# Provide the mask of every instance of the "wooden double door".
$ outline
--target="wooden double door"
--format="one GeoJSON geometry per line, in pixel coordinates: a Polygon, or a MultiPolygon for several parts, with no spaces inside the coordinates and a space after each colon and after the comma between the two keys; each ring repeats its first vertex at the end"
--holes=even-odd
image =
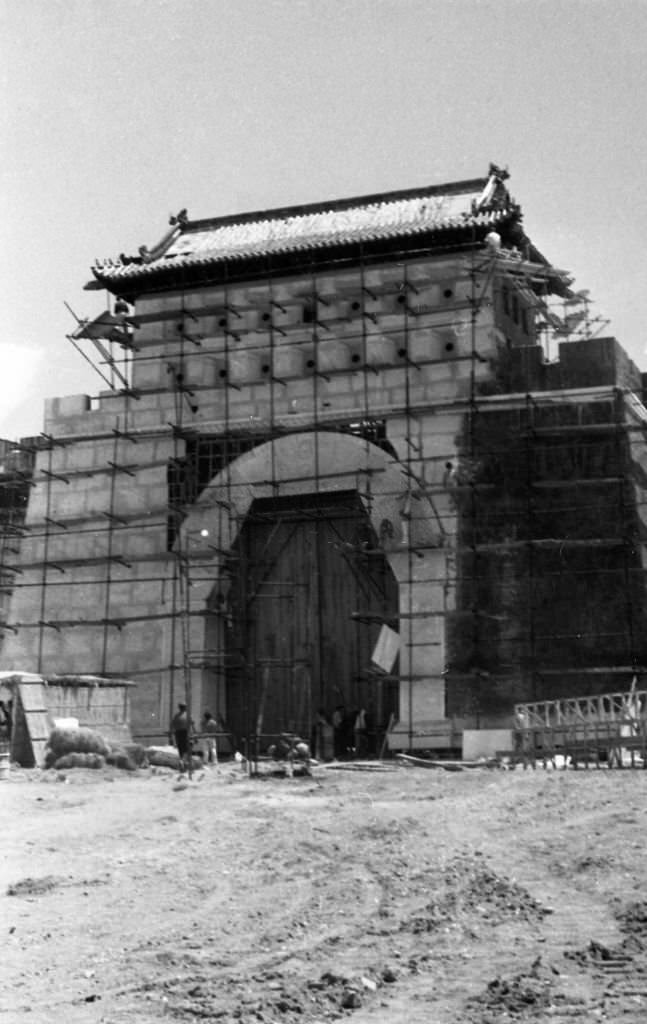
{"type": "Polygon", "coordinates": [[[367,709],[373,748],[397,707],[397,683],[392,679],[380,679],[371,668],[371,657],[383,621],[397,629],[398,589],[393,573],[378,543],[363,504],[355,491],[254,501],[232,554],[226,646],[228,726],[241,743],[259,735],[261,752],[280,732],[289,731],[310,739],[319,713],[330,719],[336,707],[342,705],[349,717],[360,708],[367,709]]]}

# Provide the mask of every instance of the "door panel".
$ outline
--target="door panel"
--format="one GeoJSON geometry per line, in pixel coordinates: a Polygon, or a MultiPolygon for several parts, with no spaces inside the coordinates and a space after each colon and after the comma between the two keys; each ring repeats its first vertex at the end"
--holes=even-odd
{"type": "Polygon", "coordinates": [[[227,701],[229,725],[239,738],[263,733],[262,750],[281,731],[293,731],[309,739],[317,711],[322,708],[329,717],[337,705],[344,704],[348,712],[367,707],[378,730],[386,726],[390,713],[397,711],[397,688],[394,683],[378,682],[367,672],[382,620],[397,618],[398,598],[396,583],[357,494],[343,493],[254,502],[238,539],[233,573],[227,655],[227,701]]]}

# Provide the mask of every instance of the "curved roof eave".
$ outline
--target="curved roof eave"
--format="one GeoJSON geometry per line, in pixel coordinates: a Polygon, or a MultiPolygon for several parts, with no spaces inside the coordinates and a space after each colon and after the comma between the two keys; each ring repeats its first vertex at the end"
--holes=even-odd
{"type": "Polygon", "coordinates": [[[178,273],[191,275],[191,271],[233,263],[239,264],[274,258],[278,261],[294,255],[311,252],[314,256],[320,256],[327,251],[345,249],[358,245],[389,244],[402,238],[403,250],[412,248],[417,239],[429,238],[431,249],[450,249],[456,236],[475,229],[481,238],[488,229],[499,227],[513,219],[513,215],[502,211],[492,211],[464,219],[456,218],[430,230],[426,225],[402,230],[385,230],[363,234],[344,233],[332,238],[307,239],[266,247],[258,245],[170,256],[166,255],[153,261],[131,260],[127,262],[108,261],[91,268],[94,278],[85,288],[105,288],[115,293],[141,291],[148,281],[167,279],[178,273]]]}

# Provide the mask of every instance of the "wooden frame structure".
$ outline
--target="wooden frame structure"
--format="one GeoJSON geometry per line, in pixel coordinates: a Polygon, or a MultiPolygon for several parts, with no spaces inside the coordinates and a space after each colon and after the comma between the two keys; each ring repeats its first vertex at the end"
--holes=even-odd
{"type": "Polygon", "coordinates": [[[628,691],[585,697],[579,697],[515,705],[514,750],[515,760],[533,767],[539,762],[556,766],[558,757],[563,767],[647,767],[647,691],[633,688],[628,691]]]}

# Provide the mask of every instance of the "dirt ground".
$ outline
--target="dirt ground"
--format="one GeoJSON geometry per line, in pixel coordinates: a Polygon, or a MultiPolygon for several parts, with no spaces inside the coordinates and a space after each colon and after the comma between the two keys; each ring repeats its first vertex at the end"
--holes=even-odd
{"type": "Polygon", "coordinates": [[[644,1022],[647,1018],[647,771],[503,771],[484,768],[461,772],[394,767],[380,772],[316,769],[313,778],[250,778],[234,764],[212,769],[185,785],[170,770],[13,772],[0,786],[0,905],[1,954],[0,1021],[69,1024],[159,1024],[160,1020],[292,1024],[347,1019],[354,1024],[486,1024],[503,1021],[644,1022]]]}

